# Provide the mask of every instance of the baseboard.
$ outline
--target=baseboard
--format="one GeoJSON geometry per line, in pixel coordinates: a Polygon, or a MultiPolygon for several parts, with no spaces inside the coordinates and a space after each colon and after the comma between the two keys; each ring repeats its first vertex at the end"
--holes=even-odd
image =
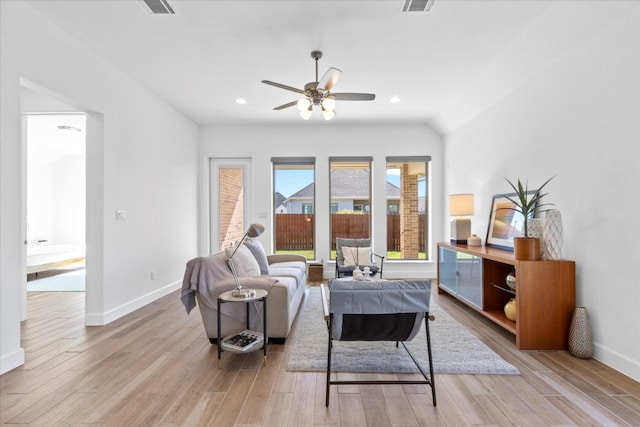
{"type": "Polygon", "coordinates": [[[601,345],[594,343],[594,359],[598,360],[608,366],[635,380],[640,382],[640,361],[631,359],[630,358],[601,345]]]}
{"type": "Polygon", "coordinates": [[[25,354],[24,349],[21,347],[14,351],[1,357],[0,358],[0,375],[10,371],[24,364],[25,362],[25,354]]]}
{"type": "Polygon", "coordinates": [[[177,290],[181,289],[182,281],[177,281],[140,297],[130,301],[104,313],[87,313],[85,316],[85,324],[88,326],[103,326],[155,301],[177,290]]]}

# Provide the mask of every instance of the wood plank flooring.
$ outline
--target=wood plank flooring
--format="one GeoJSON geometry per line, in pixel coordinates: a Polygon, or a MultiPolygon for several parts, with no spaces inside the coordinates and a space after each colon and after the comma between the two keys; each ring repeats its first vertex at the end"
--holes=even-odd
{"type": "MultiPolygon", "coordinates": [[[[239,356],[224,352],[220,369],[217,365],[216,347],[208,343],[197,309],[187,316],[176,292],[104,327],[84,327],[84,294],[79,292],[32,293],[28,295],[30,318],[22,326],[22,342],[26,352],[26,365],[0,376],[0,421],[2,425],[129,426],[363,426],[640,426],[640,384],[594,360],[579,360],[564,352],[520,352],[515,347],[513,337],[445,295],[432,294],[439,304],[495,351],[521,371],[521,376],[477,375],[435,375],[438,404],[434,409],[426,386],[375,385],[332,387],[330,408],[324,406],[325,375],[321,373],[287,372],[286,366],[296,335],[295,327],[286,344],[270,344],[267,362],[263,365],[262,351],[239,356]]],[[[345,377],[374,378],[379,374],[340,374],[345,377]]]]}

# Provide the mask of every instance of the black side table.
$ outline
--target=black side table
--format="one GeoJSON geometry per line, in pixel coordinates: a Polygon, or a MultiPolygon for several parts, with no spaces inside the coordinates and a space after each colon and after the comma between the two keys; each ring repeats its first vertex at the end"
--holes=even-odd
{"type": "Polygon", "coordinates": [[[233,303],[244,302],[246,305],[246,326],[247,330],[250,330],[250,307],[249,303],[255,301],[261,301],[263,308],[263,331],[262,329],[263,339],[262,346],[256,346],[244,351],[240,350],[233,350],[228,348],[224,349],[226,351],[241,353],[256,351],[262,348],[264,355],[264,359],[266,362],[267,354],[267,344],[268,340],[267,327],[267,303],[268,291],[261,289],[255,289],[256,293],[255,296],[247,298],[233,296],[231,290],[220,294],[217,300],[217,342],[218,366],[220,369],[220,364],[221,354],[223,350],[223,337],[221,335],[221,305],[224,303],[233,303]]]}

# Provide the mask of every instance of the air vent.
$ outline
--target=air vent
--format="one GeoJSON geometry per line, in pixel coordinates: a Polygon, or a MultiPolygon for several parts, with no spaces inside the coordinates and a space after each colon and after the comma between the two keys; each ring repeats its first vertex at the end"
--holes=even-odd
{"type": "Polygon", "coordinates": [[[428,12],[435,0],[406,0],[402,9],[402,13],[424,12],[428,12]]]}
{"type": "Polygon", "coordinates": [[[149,14],[174,14],[174,11],[166,0],[142,0],[141,2],[149,14]]]}

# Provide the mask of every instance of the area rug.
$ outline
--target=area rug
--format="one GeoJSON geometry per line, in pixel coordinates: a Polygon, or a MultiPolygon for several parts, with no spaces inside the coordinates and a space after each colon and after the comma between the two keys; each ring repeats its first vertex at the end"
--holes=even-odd
{"type": "MultiPolygon", "coordinates": [[[[519,374],[518,370],[499,356],[459,323],[438,306],[431,300],[431,314],[435,315],[435,320],[430,323],[433,365],[436,373],[449,374],[519,374]]],[[[295,342],[287,369],[291,371],[326,371],[327,350],[328,340],[326,323],[323,319],[321,297],[319,287],[311,287],[307,291],[295,334],[295,342]]],[[[417,368],[401,345],[397,349],[394,343],[382,342],[354,342],[334,341],[334,349],[332,355],[332,371],[343,372],[376,372],[397,373],[418,372],[417,368]]],[[[423,368],[428,370],[428,361],[425,331],[421,330],[414,340],[406,344],[423,368]]]]}
{"type": "Polygon", "coordinates": [[[52,291],[85,291],[85,285],[86,269],[79,269],[65,273],[53,275],[51,276],[28,281],[27,284],[27,291],[33,292],[52,291]]]}

